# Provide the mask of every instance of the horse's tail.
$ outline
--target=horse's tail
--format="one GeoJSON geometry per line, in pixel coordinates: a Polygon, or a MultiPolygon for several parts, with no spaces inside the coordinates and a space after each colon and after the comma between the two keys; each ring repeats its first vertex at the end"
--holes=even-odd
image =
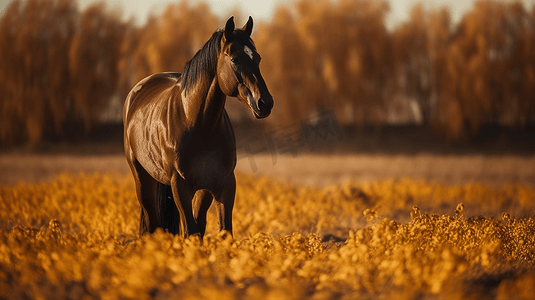
{"type": "Polygon", "coordinates": [[[164,230],[174,234],[178,234],[179,232],[180,217],[179,212],[174,201],[171,186],[160,183],[158,183],[157,188],[157,207],[161,225],[164,230]]]}

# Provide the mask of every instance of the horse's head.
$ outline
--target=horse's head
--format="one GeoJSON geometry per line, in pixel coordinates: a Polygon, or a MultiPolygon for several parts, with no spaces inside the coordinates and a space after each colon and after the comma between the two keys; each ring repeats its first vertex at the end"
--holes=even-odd
{"type": "Polygon", "coordinates": [[[250,37],[253,25],[253,21],[250,16],[247,23],[242,29],[235,30],[233,16],[227,21],[221,41],[221,51],[219,56],[217,69],[219,85],[224,93],[229,96],[235,97],[252,111],[256,118],[264,118],[270,115],[273,105],[273,99],[260,72],[259,65],[261,59],[250,37]]]}

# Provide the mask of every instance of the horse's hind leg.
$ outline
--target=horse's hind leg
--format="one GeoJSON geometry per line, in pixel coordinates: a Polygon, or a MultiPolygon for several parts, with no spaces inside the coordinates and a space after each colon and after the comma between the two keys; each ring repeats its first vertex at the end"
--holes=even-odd
{"type": "Polygon", "coordinates": [[[200,232],[201,238],[204,236],[206,228],[206,218],[207,212],[212,203],[213,199],[212,195],[209,191],[205,190],[199,190],[195,195],[193,203],[193,214],[200,232]]]}
{"type": "Polygon", "coordinates": [[[135,158],[132,162],[129,162],[136,186],[136,191],[138,200],[141,206],[140,223],[140,234],[153,233],[160,225],[156,207],[156,195],[157,181],[151,177],[135,158]]]}

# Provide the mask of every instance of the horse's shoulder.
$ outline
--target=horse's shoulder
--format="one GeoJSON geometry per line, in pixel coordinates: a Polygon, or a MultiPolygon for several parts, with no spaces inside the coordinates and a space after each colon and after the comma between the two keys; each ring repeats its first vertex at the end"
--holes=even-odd
{"type": "Polygon", "coordinates": [[[222,119],[224,126],[225,131],[229,134],[235,144],[235,136],[232,124],[228,115],[228,114],[224,108],[223,113],[223,117],[222,119]]]}

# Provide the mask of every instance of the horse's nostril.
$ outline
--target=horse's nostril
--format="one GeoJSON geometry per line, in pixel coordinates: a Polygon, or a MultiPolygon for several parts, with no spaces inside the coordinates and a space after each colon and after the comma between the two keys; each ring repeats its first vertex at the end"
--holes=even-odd
{"type": "Polygon", "coordinates": [[[264,99],[260,98],[258,102],[258,109],[261,111],[265,111],[263,110],[267,108],[267,105],[264,99]]]}

